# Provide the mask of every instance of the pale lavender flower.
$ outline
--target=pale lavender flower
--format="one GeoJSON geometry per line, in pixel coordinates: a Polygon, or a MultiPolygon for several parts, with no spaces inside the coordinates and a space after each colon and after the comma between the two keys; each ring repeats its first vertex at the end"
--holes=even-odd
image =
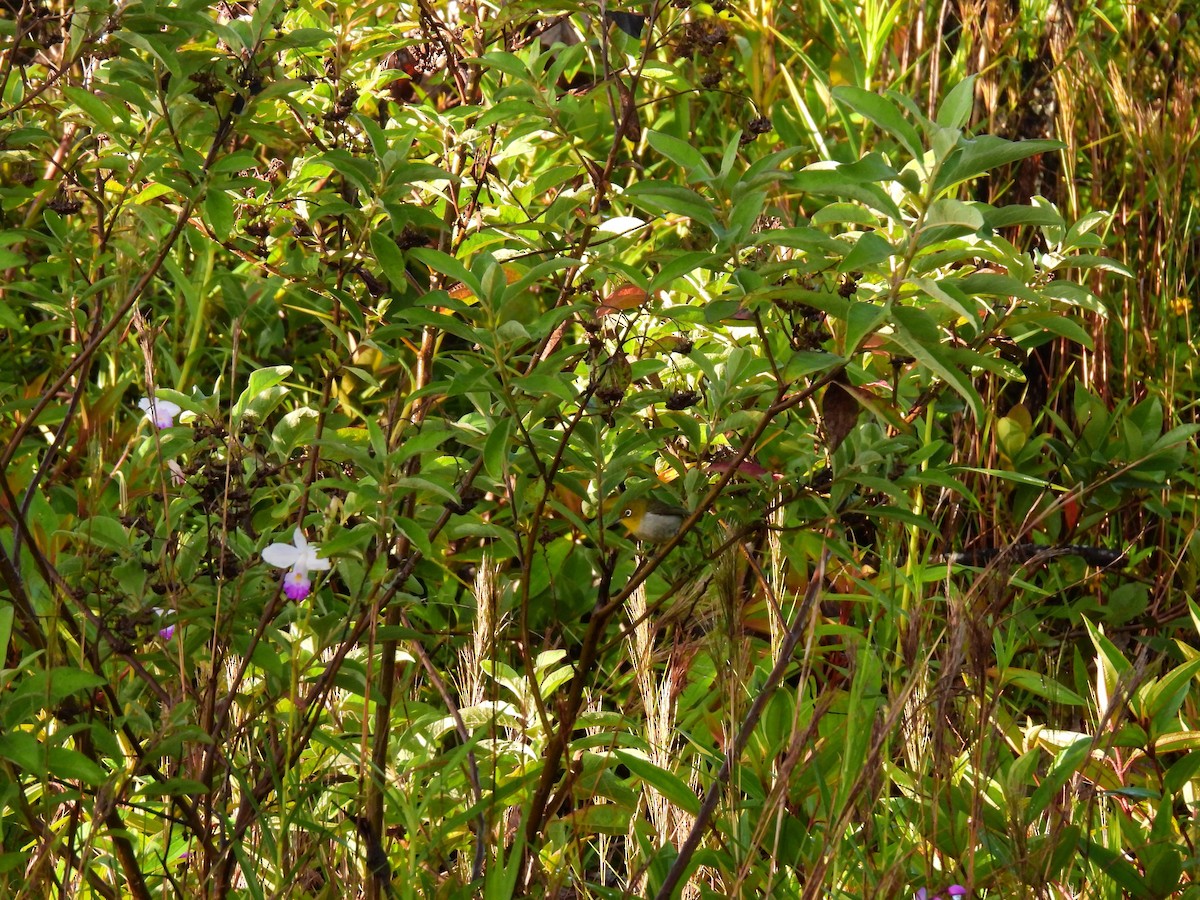
{"type": "Polygon", "coordinates": [[[171,401],[160,399],[143,398],[138,401],[138,406],[155,425],[159,430],[173,426],[175,417],[181,413],[182,409],[179,405],[171,401]]]}
{"type": "Polygon", "coordinates": [[[262,559],[272,566],[290,569],[283,578],[284,593],[292,600],[300,600],[306,597],[310,591],[312,583],[308,575],[309,571],[331,569],[331,561],[318,556],[319,549],[318,545],[308,543],[300,528],[295,528],[293,544],[273,543],[262,551],[262,559]]]}
{"type": "MultiPolygon", "coordinates": [[[[949,898],[962,897],[967,897],[968,893],[967,889],[960,885],[955,884],[946,889],[946,893],[949,898]]],[[[912,900],[941,900],[940,894],[930,896],[925,888],[920,888],[913,896],[912,900]]]]}
{"type": "MultiPolygon", "coordinates": [[[[173,637],[175,630],[175,624],[171,624],[159,629],[158,633],[161,638],[168,641],[173,637]]],[[[153,612],[161,619],[167,615],[167,611],[159,607],[155,607],[153,612]]]]}

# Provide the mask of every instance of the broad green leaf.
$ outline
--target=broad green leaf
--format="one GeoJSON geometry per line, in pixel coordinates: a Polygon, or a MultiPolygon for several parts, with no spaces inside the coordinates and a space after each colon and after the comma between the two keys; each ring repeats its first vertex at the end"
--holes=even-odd
{"type": "Polygon", "coordinates": [[[1028,692],[1057,704],[1076,706],[1087,706],[1087,700],[1057,681],[1042,673],[1026,669],[1008,668],[1003,671],[1003,681],[1005,685],[1012,684],[1028,692]]]}
{"type": "Polygon", "coordinates": [[[281,365],[262,368],[254,371],[249,376],[246,387],[233,407],[232,414],[234,422],[240,422],[243,417],[252,404],[272,388],[279,384],[292,373],[292,366],[281,365]]]}
{"type": "Polygon", "coordinates": [[[1102,632],[1085,617],[1083,621],[1097,652],[1097,661],[1100,668],[1096,676],[1102,680],[1104,703],[1111,700],[1120,681],[1131,668],[1131,664],[1102,632]]]}
{"type": "Polygon", "coordinates": [[[0,655],[6,656],[8,651],[10,642],[15,610],[14,606],[9,602],[4,602],[0,607],[0,655]]]}
{"type": "Polygon", "coordinates": [[[694,272],[704,270],[720,264],[723,260],[722,256],[702,251],[683,251],[676,255],[664,254],[662,258],[667,260],[648,285],[648,294],[661,289],[670,289],[675,281],[694,272]]]}
{"type": "Polygon", "coordinates": [[[913,159],[920,160],[924,154],[924,146],[917,129],[904,118],[901,112],[888,99],[859,87],[851,85],[845,85],[834,88],[832,92],[833,97],[896,138],[913,159]]]}
{"type": "Polygon", "coordinates": [[[1052,206],[1033,203],[1029,205],[1011,205],[1000,207],[993,207],[980,202],[973,205],[982,213],[985,226],[994,230],[1020,225],[1045,226],[1065,228],[1065,223],[1061,215],[1052,206]]]}
{"type": "Polygon", "coordinates": [[[845,272],[868,270],[880,265],[898,254],[898,250],[890,244],[876,232],[865,232],[859,236],[853,247],[838,266],[838,271],[845,272]]]}
{"type": "Polygon", "coordinates": [[[1080,839],[1078,858],[1089,863],[1107,879],[1109,879],[1126,892],[1126,896],[1135,900],[1151,900],[1159,896],[1151,891],[1149,887],[1132,863],[1125,857],[1121,849],[1113,849],[1087,837],[1080,839]]]}
{"type": "Polygon", "coordinates": [[[889,309],[884,305],[868,302],[851,300],[846,318],[845,351],[847,356],[856,352],[864,339],[878,328],[886,319],[889,309]]]}
{"type": "Polygon", "coordinates": [[[316,158],[318,162],[322,162],[340,174],[359,190],[368,195],[373,194],[375,184],[378,174],[374,166],[364,158],[353,155],[347,151],[339,148],[335,148],[327,151],[316,158]]]}
{"type": "Polygon", "coordinates": [[[453,281],[467,285],[476,293],[479,287],[477,280],[460,260],[443,252],[431,248],[421,247],[416,247],[407,251],[408,256],[428,266],[432,269],[446,276],[453,281]]]}
{"type": "Polygon", "coordinates": [[[821,195],[826,194],[856,200],[869,208],[880,212],[893,221],[899,222],[904,218],[894,200],[876,184],[847,176],[835,167],[809,167],[791,176],[788,183],[794,189],[805,193],[821,195]]]}
{"type": "Polygon", "coordinates": [[[920,277],[911,277],[906,281],[948,308],[956,315],[978,326],[980,313],[978,301],[974,301],[961,290],[959,282],[953,278],[939,281],[932,278],[920,277]]]}
{"type": "Polygon", "coordinates": [[[711,203],[695,191],[683,186],[664,181],[642,181],[636,183],[625,191],[623,196],[646,211],[654,213],[668,213],[687,217],[707,226],[714,231],[718,228],[718,222],[711,203]]]}
{"type": "Polygon", "coordinates": [[[486,439],[484,451],[484,468],[489,477],[498,484],[502,483],[507,473],[508,447],[512,424],[512,420],[509,416],[493,421],[486,439]]]}
{"type": "Polygon", "coordinates": [[[0,249],[0,269],[5,269],[21,267],[25,265],[27,261],[26,257],[22,254],[6,249],[0,249]]]}
{"type": "Polygon", "coordinates": [[[50,747],[48,755],[48,767],[50,775],[69,781],[77,781],[90,785],[98,785],[104,782],[106,775],[103,769],[92,760],[82,753],[73,749],[64,747],[50,747]]]}
{"type": "Polygon", "coordinates": [[[1049,297],[1089,311],[1107,319],[1109,312],[1102,300],[1081,285],[1062,279],[1050,282],[1040,290],[1049,297]]]}
{"type": "Polygon", "coordinates": [[[949,198],[942,198],[934,201],[927,210],[923,223],[924,228],[931,228],[937,226],[954,225],[963,227],[973,232],[979,230],[984,224],[984,218],[981,212],[972,204],[949,198]]]}
{"type": "Polygon", "coordinates": [[[942,334],[934,320],[922,310],[910,307],[894,306],[892,312],[895,329],[892,337],[906,352],[952,387],[967,403],[977,420],[982,420],[982,401],[970,380],[951,361],[942,344],[942,334]]]}
{"type": "MultiPolygon", "coordinates": [[[[429,539],[429,530],[413,520],[399,516],[396,520],[396,527],[423,556],[428,559],[434,556],[432,544],[429,539]]],[[[456,497],[455,502],[458,502],[456,497]]]]}
{"type": "Polygon", "coordinates": [[[1184,759],[1196,758],[1190,767],[1193,775],[1196,767],[1200,766],[1200,731],[1195,730],[1162,733],[1154,741],[1155,750],[1160,753],[1175,752],[1184,752],[1189,755],[1184,759]]]}
{"type": "Polygon", "coordinates": [[[1030,288],[1023,282],[1009,275],[986,273],[972,273],[957,280],[958,287],[967,294],[979,294],[1009,298],[1016,297],[1036,305],[1042,301],[1037,292],[1030,288]]]}
{"type": "Polygon", "coordinates": [[[479,58],[469,58],[462,61],[466,63],[481,63],[486,67],[513,77],[522,81],[528,80],[530,76],[529,69],[518,55],[502,51],[492,51],[479,58]]]}
{"type": "Polygon", "coordinates": [[[674,774],[652,763],[641,754],[631,750],[615,750],[612,755],[623,764],[642,782],[659,793],[678,808],[693,816],[699,814],[700,802],[696,795],[683,780],[674,774]]]}
{"type": "Polygon", "coordinates": [[[22,770],[31,774],[49,774],[42,771],[45,749],[41,743],[30,733],[22,731],[9,731],[0,735],[0,758],[8,759],[14,763],[22,770]]]}
{"type": "Polygon", "coordinates": [[[477,128],[489,128],[500,122],[529,121],[544,118],[544,115],[532,101],[521,98],[510,98],[501,101],[481,115],[476,123],[477,128]]]}
{"type": "Polygon", "coordinates": [[[1027,140],[1015,142],[989,135],[983,135],[973,138],[964,138],[937,173],[934,184],[935,193],[940,194],[960,183],[970,180],[1004,164],[1018,161],[1035,155],[1064,149],[1066,145],[1058,141],[1046,140],[1027,140]]]}
{"type": "Polygon", "coordinates": [[[948,92],[938,110],[936,120],[938,125],[948,129],[963,129],[969,121],[974,105],[975,86],[976,76],[972,75],[963,79],[948,92]]]}
{"type": "Polygon", "coordinates": [[[219,240],[226,240],[232,237],[235,219],[233,200],[226,191],[214,185],[210,185],[206,193],[204,202],[205,218],[213,232],[219,240]]]}
{"type": "Polygon", "coordinates": [[[650,146],[684,170],[689,181],[712,181],[714,174],[701,152],[692,144],[660,131],[648,130],[645,136],[650,146]]]}
{"type": "Polygon", "coordinates": [[[1144,701],[1143,716],[1153,720],[1150,734],[1152,738],[1166,731],[1170,723],[1174,719],[1190,688],[1192,679],[1200,672],[1200,657],[1179,665],[1138,692],[1144,701]]]}
{"type": "MultiPolygon", "coordinates": [[[[107,516],[96,515],[90,517],[81,523],[74,534],[92,544],[106,550],[119,552],[130,550],[129,536],[124,526],[117,520],[107,516]]],[[[59,532],[65,536],[68,532],[59,532]]]]}
{"type": "Polygon", "coordinates": [[[811,219],[812,225],[855,225],[873,228],[878,228],[880,224],[879,218],[868,209],[856,204],[841,202],[834,202],[825,205],[814,213],[811,219]]]}
{"type": "Polygon", "coordinates": [[[1112,214],[1105,211],[1095,211],[1085,215],[1070,225],[1063,240],[1063,249],[1067,250],[1081,245],[1085,237],[1098,227],[1111,221],[1112,214]]]}
{"type": "Polygon", "coordinates": [[[1133,271],[1127,266],[1112,258],[1090,254],[1075,254],[1064,258],[1052,268],[1073,268],[1085,270],[1097,270],[1109,272],[1128,278],[1133,277],[1133,271]]]}
{"type": "Polygon", "coordinates": [[[1076,741],[1058,753],[1050,768],[1030,798],[1025,818],[1026,824],[1031,824],[1039,818],[1067,781],[1077,772],[1088,758],[1093,745],[1093,740],[1084,738],[1076,741]]]}
{"type": "Polygon", "coordinates": [[[385,276],[397,291],[407,291],[410,286],[406,276],[406,266],[404,254],[399,248],[391,235],[383,230],[374,230],[370,236],[370,242],[371,248],[385,276]]]}
{"type": "MultiPolygon", "coordinates": [[[[82,110],[90,120],[89,125],[99,126],[98,130],[108,133],[117,133],[120,129],[114,118],[114,111],[97,95],[89,91],[65,83],[62,88],[64,94],[82,110]]],[[[116,104],[120,107],[120,101],[116,99],[116,104]]]]}

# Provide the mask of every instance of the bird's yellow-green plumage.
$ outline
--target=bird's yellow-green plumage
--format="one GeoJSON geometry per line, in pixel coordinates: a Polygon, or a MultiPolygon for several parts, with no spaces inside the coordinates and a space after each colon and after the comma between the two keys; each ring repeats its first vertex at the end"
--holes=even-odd
{"type": "Polygon", "coordinates": [[[668,541],[678,533],[684,520],[690,515],[688,510],[650,498],[642,497],[629,499],[619,496],[606,501],[604,506],[605,512],[615,511],[620,522],[632,536],[639,540],[654,543],[660,543],[668,541]]]}

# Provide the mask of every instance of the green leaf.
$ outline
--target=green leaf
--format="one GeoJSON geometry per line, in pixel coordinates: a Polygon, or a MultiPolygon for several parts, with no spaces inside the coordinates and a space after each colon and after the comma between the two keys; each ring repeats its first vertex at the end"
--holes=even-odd
{"type": "Polygon", "coordinates": [[[401,490],[412,490],[435,496],[453,504],[458,504],[460,499],[457,494],[445,486],[423,477],[411,476],[409,477],[398,477],[393,480],[393,486],[401,490]]]}
{"type": "Polygon", "coordinates": [[[981,212],[973,204],[949,198],[941,198],[933,202],[927,210],[923,224],[925,228],[948,225],[961,226],[972,232],[979,230],[984,224],[984,218],[981,212]]]}
{"type": "Polygon", "coordinates": [[[642,755],[630,750],[615,750],[612,754],[639,779],[654,789],[674,805],[693,816],[699,814],[700,802],[696,795],[682,779],[649,761],[642,755]]]}
{"type": "Polygon", "coordinates": [[[671,213],[687,217],[707,226],[715,232],[718,227],[718,221],[712,207],[711,203],[699,194],[687,187],[663,181],[642,181],[636,183],[625,191],[623,196],[644,210],[654,213],[671,213]]]}
{"type": "Polygon", "coordinates": [[[1106,690],[1111,698],[1119,682],[1131,668],[1131,664],[1102,632],[1085,617],[1083,621],[1090,637],[1097,651],[1097,655],[1103,671],[1097,674],[1103,677],[1106,690]]]}
{"type": "Polygon", "coordinates": [[[1161,678],[1154,681],[1145,691],[1145,704],[1141,714],[1153,720],[1151,724],[1150,737],[1154,738],[1167,730],[1187,695],[1192,678],[1200,672],[1200,656],[1179,665],[1161,678]]]}
{"type": "Polygon", "coordinates": [[[974,89],[976,76],[972,75],[963,79],[947,94],[937,112],[936,121],[939,126],[950,129],[962,129],[968,122],[974,106],[974,89]]]}
{"type": "Polygon", "coordinates": [[[102,768],[81,752],[65,747],[50,747],[48,755],[48,767],[50,775],[69,781],[77,781],[90,785],[97,785],[104,782],[106,775],[102,768]]]}
{"type": "Polygon", "coordinates": [[[233,201],[227,192],[215,186],[210,185],[205,196],[204,204],[205,214],[205,219],[216,236],[218,240],[226,240],[232,237],[235,218],[233,201]]]}
{"type": "Polygon", "coordinates": [[[431,248],[415,247],[408,251],[408,255],[415,260],[446,276],[453,281],[465,284],[471,288],[472,292],[477,294],[479,290],[478,282],[472,274],[460,260],[443,252],[431,248]]]}
{"type": "Polygon", "coordinates": [[[385,276],[397,291],[404,292],[410,288],[406,275],[406,265],[404,253],[400,250],[392,236],[383,230],[374,230],[370,236],[370,242],[371,248],[385,276]]]}
{"type": "Polygon", "coordinates": [[[72,694],[96,688],[106,683],[106,679],[98,674],[69,666],[59,666],[47,671],[50,687],[50,697],[56,702],[72,694]]]}
{"type": "MultiPolygon", "coordinates": [[[[239,423],[251,407],[255,404],[255,411],[261,417],[265,410],[259,409],[255,402],[266,395],[269,390],[279,384],[292,373],[292,367],[284,365],[261,368],[254,371],[249,376],[246,387],[233,407],[232,416],[234,422],[239,423]]],[[[277,402],[278,397],[272,393],[271,400],[277,402]]]]}
{"type": "Polygon", "coordinates": [[[1025,820],[1027,824],[1031,824],[1039,818],[1063,786],[1081,767],[1088,758],[1093,745],[1093,740],[1085,738],[1076,741],[1057,754],[1048,772],[1030,798],[1025,820]]]}
{"type": "Polygon", "coordinates": [[[31,733],[20,731],[10,731],[0,735],[0,757],[10,760],[25,772],[33,774],[43,774],[43,746],[31,733]]]}
{"type": "Polygon", "coordinates": [[[1084,270],[1097,270],[1109,272],[1128,278],[1133,277],[1133,271],[1127,266],[1112,258],[1090,254],[1076,254],[1064,258],[1053,267],[1056,270],[1064,268],[1072,268],[1084,270]]]}
{"type": "Polygon", "coordinates": [[[887,317],[888,310],[886,306],[869,302],[859,301],[851,301],[846,319],[845,351],[848,356],[856,352],[863,340],[870,334],[876,330],[887,317]]]}
{"type": "Polygon", "coordinates": [[[910,307],[897,306],[892,309],[894,325],[893,339],[910,355],[941,378],[964,398],[977,420],[982,420],[982,401],[971,382],[951,361],[941,344],[942,335],[934,320],[922,310],[910,307]]]}
{"type": "Polygon", "coordinates": [[[841,202],[833,202],[824,206],[813,214],[810,221],[815,226],[832,225],[857,225],[869,228],[878,228],[880,224],[880,219],[868,209],[856,204],[841,202]]]}
{"type": "Polygon", "coordinates": [[[810,194],[827,194],[856,200],[869,208],[882,213],[892,221],[901,222],[903,217],[898,206],[884,190],[872,182],[848,176],[840,167],[819,164],[804,169],[791,176],[788,183],[793,189],[810,194]]]}
{"type": "Polygon", "coordinates": [[[989,135],[983,135],[973,138],[964,138],[939,170],[934,183],[934,190],[938,195],[955,186],[983,174],[999,166],[1039,154],[1064,149],[1066,145],[1059,141],[1047,140],[1028,140],[1015,142],[989,135]]]}
{"type": "Polygon", "coordinates": [[[280,34],[276,38],[282,45],[296,48],[311,47],[319,47],[325,43],[335,40],[335,36],[330,32],[320,28],[309,27],[307,28],[296,28],[280,34]]]}
{"type": "Polygon", "coordinates": [[[1158,895],[1153,894],[1134,866],[1125,858],[1123,849],[1112,849],[1087,837],[1080,840],[1078,859],[1082,862],[1091,865],[1106,878],[1110,879],[1126,892],[1128,897],[1140,900],[1153,898],[1158,895]]]}
{"type": "Polygon", "coordinates": [[[502,483],[507,473],[508,446],[512,425],[512,420],[509,416],[493,422],[485,443],[484,454],[484,465],[486,473],[498,484],[502,483]]]}
{"type": "Polygon", "coordinates": [[[1190,752],[1170,766],[1163,778],[1163,785],[1164,793],[1169,796],[1177,794],[1190,782],[1194,780],[1200,772],[1200,751],[1200,734],[1192,733],[1197,742],[1189,748],[1190,752]]]}
{"type": "Polygon", "coordinates": [[[135,796],[155,797],[172,796],[201,795],[208,790],[207,786],[200,782],[185,778],[168,778],[161,781],[151,781],[135,792],[135,796]]]}
{"type": "Polygon", "coordinates": [[[838,266],[838,271],[845,272],[868,270],[890,259],[898,253],[897,249],[890,244],[876,232],[866,232],[860,235],[854,246],[838,266]]]}
{"type": "Polygon", "coordinates": [[[84,520],[74,532],[59,532],[60,536],[71,534],[82,538],[93,545],[109,551],[128,551],[130,545],[128,533],[123,525],[118,521],[110,517],[99,515],[93,515],[84,520]]]}
{"type": "Polygon", "coordinates": [[[1003,671],[1004,684],[1012,684],[1035,695],[1061,705],[1086,706],[1087,702],[1085,698],[1058,682],[1042,673],[1024,669],[1008,668],[1003,671]]]}
{"type": "Polygon", "coordinates": [[[1015,297],[1025,300],[1033,304],[1041,304],[1041,299],[1037,293],[1020,280],[1009,275],[986,273],[972,273],[957,280],[958,287],[967,294],[981,294],[1006,298],[1015,297]]]}
{"type": "Polygon", "coordinates": [[[6,658],[11,638],[12,625],[14,618],[15,609],[11,602],[4,602],[0,607],[0,658],[6,658]]]}
{"type": "Polygon", "coordinates": [[[659,289],[670,289],[674,281],[693,272],[719,266],[725,257],[703,251],[684,251],[674,255],[664,254],[664,258],[668,260],[650,282],[647,292],[652,294],[659,289]]]}
{"type": "Polygon", "coordinates": [[[372,195],[374,183],[377,177],[377,173],[373,165],[365,159],[352,155],[348,151],[336,148],[327,151],[316,158],[316,162],[323,163],[339,173],[349,182],[365,194],[372,195]]]}
{"type": "Polygon", "coordinates": [[[689,181],[709,182],[715,177],[702,153],[692,144],[660,131],[648,130],[645,136],[651,147],[683,169],[687,175],[689,181]]]}
{"type": "Polygon", "coordinates": [[[481,63],[488,68],[511,76],[522,81],[528,80],[530,76],[529,69],[520,57],[508,52],[500,51],[494,51],[486,54],[482,57],[465,59],[464,63],[481,63]]]}
{"type": "Polygon", "coordinates": [[[982,212],[985,226],[994,230],[1020,225],[1065,228],[1065,223],[1061,215],[1049,204],[1012,205],[996,208],[983,203],[975,203],[974,206],[982,212]]]}
{"type": "Polygon", "coordinates": [[[862,88],[851,85],[844,85],[833,89],[832,93],[833,97],[896,138],[913,159],[920,160],[924,155],[924,146],[917,129],[904,118],[900,110],[885,98],[862,88]]]}
{"type": "Polygon", "coordinates": [[[979,313],[976,307],[978,302],[973,302],[960,288],[955,279],[947,279],[940,282],[931,278],[921,277],[911,277],[906,281],[949,309],[956,315],[978,325],[979,313]]]}
{"type": "Polygon", "coordinates": [[[1028,441],[1028,434],[1022,422],[1011,416],[1006,416],[997,420],[995,425],[997,442],[1003,454],[1010,460],[1014,459],[1028,441]]]}
{"type": "MultiPolygon", "coordinates": [[[[89,124],[99,126],[98,130],[108,133],[117,133],[120,129],[114,119],[113,112],[105,102],[91,92],[65,83],[62,87],[64,95],[83,111],[90,120],[89,124]]],[[[119,105],[122,101],[114,99],[119,105]]]]}

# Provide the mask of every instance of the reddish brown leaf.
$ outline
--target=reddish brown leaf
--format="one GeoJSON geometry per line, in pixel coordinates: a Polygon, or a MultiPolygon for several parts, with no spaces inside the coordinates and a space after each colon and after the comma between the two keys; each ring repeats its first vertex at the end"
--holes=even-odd
{"type": "Polygon", "coordinates": [[[855,426],[860,408],[859,403],[843,383],[833,382],[826,389],[822,403],[822,418],[828,447],[831,452],[836,450],[855,426]]]}

